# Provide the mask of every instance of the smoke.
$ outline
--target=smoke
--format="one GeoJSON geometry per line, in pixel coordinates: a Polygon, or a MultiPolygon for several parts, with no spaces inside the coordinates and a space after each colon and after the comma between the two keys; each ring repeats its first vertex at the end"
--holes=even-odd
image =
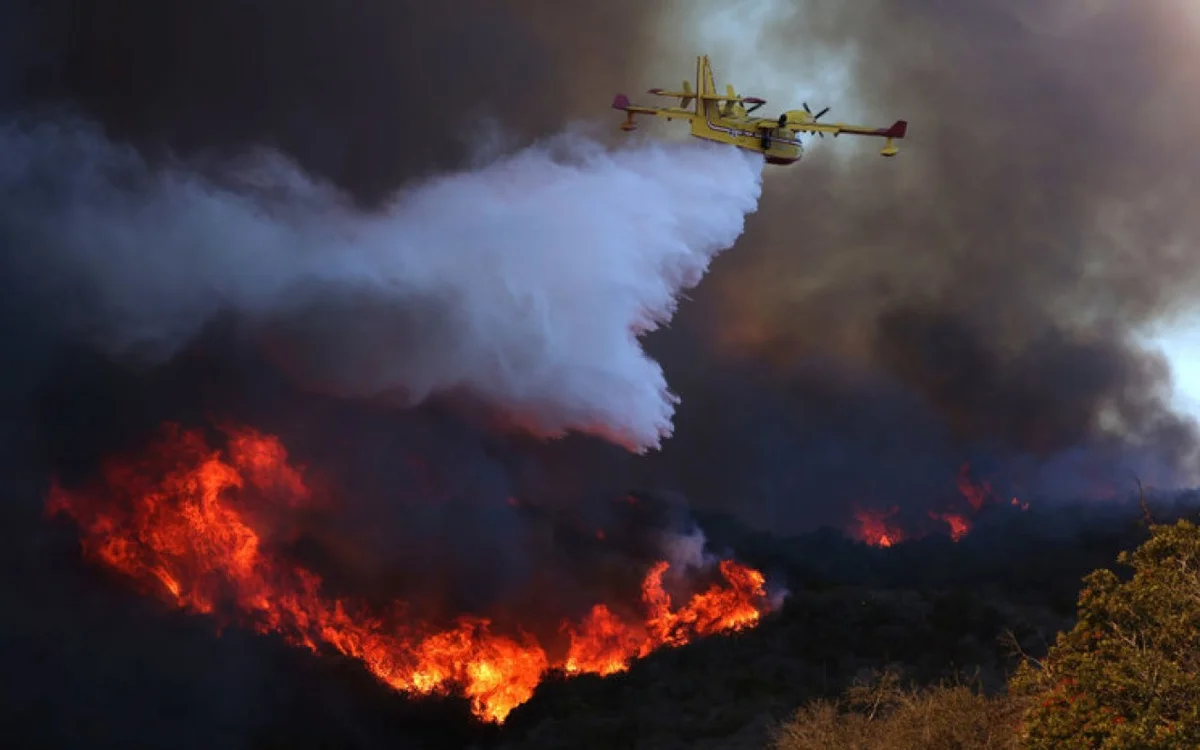
{"type": "Polygon", "coordinates": [[[689,570],[697,570],[715,564],[716,560],[715,556],[710,553],[706,553],[705,547],[707,542],[706,536],[698,526],[694,526],[691,530],[686,533],[670,532],[664,533],[662,543],[663,553],[673,569],[679,572],[685,572],[689,570]]]}
{"type": "MultiPolygon", "coordinates": [[[[612,2],[583,10],[552,2],[460,3],[452,13],[421,4],[306,1],[281,14],[266,0],[183,5],[126,0],[78,3],[74,25],[39,3],[40,33],[30,32],[9,86],[35,104],[67,100],[146,152],[164,146],[188,155],[268,143],[366,205],[385,201],[406,181],[466,163],[493,115],[519,143],[557,131],[573,117],[608,117],[611,92],[667,84],[689,75],[696,53],[710,54],[719,80],[768,99],[767,113],[809,102],[833,119],[883,125],[903,116],[913,124],[897,160],[878,159],[870,146],[848,138],[814,140],[799,166],[768,170],[762,203],[750,228],[665,330],[645,339],[681,402],[665,453],[642,470],[655,484],[671,484],[702,505],[727,507],[771,525],[837,522],[853,503],[916,501],[950,490],[963,460],[998,479],[1011,473],[1028,492],[1127,483],[1132,472],[1159,484],[1184,483],[1194,472],[1194,426],[1171,403],[1173,364],[1138,338],[1145,326],[1193,305],[1196,165],[1190,139],[1200,115],[1194,103],[1197,29],[1186,0],[1062,4],[1052,9],[1036,2],[868,4],[862,13],[826,3],[749,0],[735,4],[612,2]]],[[[298,310],[258,332],[279,360],[316,382],[330,377],[309,363],[322,348],[296,345],[298,310]]]]}
{"type": "MultiPolygon", "coordinates": [[[[1170,363],[1137,343],[1139,329],[1195,299],[1197,27],[1180,21],[1188,0],[1135,3],[949,2],[604,2],[462,0],[452,5],[346,0],[167,2],[160,0],[48,0],[0,9],[0,105],[28,113],[68,104],[98,126],[6,127],[0,161],[5,330],[6,382],[39,377],[16,347],[40,348],[45,327],[142,363],[167,362],[131,377],[87,356],[54,361],[53,384],[28,401],[6,387],[5,467],[31,511],[7,525],[17,628],[83,696],[64,701],[58,685],[13,687],[54,719],[99,695],[78,655],[124,653],[112,644],[143,640],[143,614],[96,629],[94,582],[56,573],[77,542],[73,531],[45,544],[40,506],[45,475],[143,443],[164,417],[196,421],[207,408],[282,435],[299,462],[326,472],[347,506],[323,522],[316,567],[347,588],[445,596],[439,611],[585,609],[615,575],[597,562],[617,540],[635,539],[614,568],[666,551],[680,567],[703,557],[700,535],[659,535],[645,503],[613,503],[620,488],[670,485],[697,505],[727,509],[776,533],[847,521],[853,505],[902,505],[912,513],[949,495],[964,461],[1000,494],[1118,492],[1137,474],[1152,485],[1184,481],[1195,458],[1194,424],[1169,408],[1170,363]],[[718,81],[769,99],[766,115],[807,102],[839,121],[912,124],[894,161],[849,138],[814,140],[799,166],[769,170],[755,219],[665,329],[645,337],[646,358],[633,333],[670,315],[674,298],[737,233],[759,190],[756,169],[702,148],[651,147],[609,152],[568,137],[464,173],[499,125],[518,147],[552,135],[575,119],[609,118],[612,92],[678,84],[701,52],[711,55],[718,81]],[[440,390],[471,390],[513,423],[545,435],[580,428],[638,448],[656,444],[674,421],[675,435],[658,455],[639,461],[593,441],[569,439],[539,445],[482,435],[439,411],[438,398],[403,413],[296,393],[246,351],[262,353],[310,390],[411,403],[440,390]],[[206,323],[232,313],[245,340],[187,346],[206,323]],[[262,145],[272,150],[230,163],[227,155],[262,145]]],[[[171,736],[198,737],[224,719],[172,722],[171,736]]],[[[186,668],[152,648],[118,662],[186,668]]],[[[141,728],[136,695],[105,720],[141,728]]],[[[252,685],[231,667],[219,685],[252,685]]]]}
{"type": "Polygon", "coordinates": [[[1131,487],[1133,473],[1162,486],[1189,484],[1199,476],[1195,419],[1174,409],[1174,352],[1157,351],[1142,340],[1145,327],[1195,307],[1200,229],[1194,208],[1200,169],[1191,135],[1200,125],[1196,48],[1200,35],[1183,2],[1062,4],[1062,13],[1035,2],[837,4],[748,0],[730,8],[714,3],[677,3],[662,24],[680,39],[655,63],[652,86],[686,75],[697,52],[710,54],[719,84],[768,99],[767,114],[808,102],[813,109],[833,107],[825,119],[873,125],[909,119],[909,134],[895,160],[877,158],[872,145],[847,138],[810,140],[804,161],[787,170],[768,170],[762,206],[735,253],[722,259],[672,333],[648,342],[685,401],[664,457],[688,494],[708,505],[736,504],[766,525],[838,522],[854,503],[920,503],[953,488],[953,473],[964,460],[1033,494],[1102,486],[1131,487]],[[722,466],[698,465],[693,456],[722,454],[722,466]]]}
{"type": "Polygon", "coordinates": [[[495,407],[510,421],[546,437],[577,429],[602,435],[636,452],[656,447],[670,434],[675,401],[659,365],[644,354],[637,337],[669,321],[680,293],[698,283],[715,255],[733,244],[760,195],[760,168],[753,159],[734,150],[705,146],[643,146],[610,152],[579,136],[563,136],[475,170],[442,176],[397,193],[378,212],[363,213],[334,187],[308,177],[279,154],[268,154],[211,179],[178,165],[153,169],[133,150],[109,143],[93,128],[47,125],[3,130],[2,217],[11,264],[23,287],[41,291],[46,313],[56,315],[67,331],[108,353],[155,365],[176,353],[219,313],[230,312],[243,319],[291,374],[312,389],[339,396],[378,397],[413,406],[436,394],[461,390],[495,407]]]}

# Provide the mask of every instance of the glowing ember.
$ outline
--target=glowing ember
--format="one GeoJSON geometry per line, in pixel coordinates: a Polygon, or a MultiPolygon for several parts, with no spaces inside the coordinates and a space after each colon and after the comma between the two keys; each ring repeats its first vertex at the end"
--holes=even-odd
{"type": "MultiPolygon", "coordinates": [[[[963,464],[958,473],[956,483],[959,493],[970,509],[950,510],[938,512],[930,511],[927,517],[945,524],[951,540],[958,542],[970,532],[974,524],[972,517],[988,506],[999,502],[990,484],[985,481],[974,482],[971,478],[969,464],[963,464]]],[[[898,512],[898,508],[894,507],[889,510],[860,510],[855,513],[855,524],[849,531],[853,537],[872,546],[889,547],[909,537],[909,533],[887,520],[898,512]]],[[[1010,505],[1023,511],[1029,510],[1030,504],[1013,497],[1010,505]]],[[[913,536],[923,536],[918,530],[913,536]]]]}
{"type": "Polygon", "coordinates": [[[965,516],[953,512],[938,513],[930,512],[929,515],[932,519],[943,521],[949,528],[949,533],[953,541],[958,542],[968,533],[971,527],[970,523],[965,516]]]}
{"type": "Polygon", "coordinates": [[[669,565],[661,561],[649,571],[642,586],[645,618],[621,618],[600,603],[579,623],[562,625],[571,640],[565,657],[553,660],[531,636],[497,634],[488,619],[460,617],[446,630],[404,621],[402,602],[387,617],[323,592],[321,578],[272,551],[296,535],[285,512],[314,502],[300,472],[288,464],[286,451],[276,438],[245,429],[231,429],[224,452],[210,448],[201,434],[168,427],[166,439],[138,462],[107,466],[100,493],[75,492],[52,486],[46,511],[69,515],[81,528],[85,554],[131,577],[140,587],[190,611],[230,617],[261,632],[277,632],[293,643],[314,650],[326,646],[358,659],[381,680],[395,689],[425,694],[461,689],[480,718],[501,723],[513,708],[529,699],[548,669],[605,675],[627,669],[631,661],[661,646],[680,645],[697,636],[754,626],[768,606],[761,573],[728,560],[720,563],[721,580],[675,610],[662,582],[669,565]]]}
{"type": "Polygon", "coordinates": [[[892,524],[887,520],[899,512],[899,507],[893,507],[888,510],[881,510],[877,509],[856,511],[854,516],[857,523],[855,537],[869,545],[879,547],[890,547],[904,539],[905,535],[901,528],[892,524]]]}

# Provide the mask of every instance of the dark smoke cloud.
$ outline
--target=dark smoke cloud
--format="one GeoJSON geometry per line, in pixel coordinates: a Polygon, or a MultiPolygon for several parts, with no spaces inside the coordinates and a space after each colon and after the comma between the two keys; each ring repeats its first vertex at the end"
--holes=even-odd
{"type": "Polygon", "coordinates": [[[451,4],[305,1],[296,3],[224,0],[204,4],[82,0],[39,4],[29,35],[49,50],[26,66],[19,82],[25,103],[55,108],[65,103],[102,122],[115,138],[185,154],[209,151],[235,152],[250,147],[278,147],[300,162],[302,168],[337,182],[367,202],[387,196],[403,180],[462,164],[481,149],[495,147],[497,118],[519,135],[554,132],[563,122],[552,103],[559,81],[551,58],[520,21],[495,3],[477,1],[451,4]]]}
{"type": "Polygon", "coordinates": [[[656,12],[642,3],[623,1],[582,9],[555,3],[467,1],[451,3],[303,0],[221,0],[200,5],[146,0],[52,0],[8,9],[24,43],[8,48],[13,91],[21,108],[70,106],[103,123],[116,138],[183,154],[267,146],[281,149],[304,169],[339,185],[367,203],[386,197],[404,181],[469,164],[478,154],[560,131],[570,118],[597,107],[593,86],[612,87],[639,61],[629,33],[656,12]]]}
{"type": "Polygon", "coordinates": [[[42,53],[25,44],[23,75],[12,77],[25,103],[68,103],[145,147],[169,146],[183,154],[270,144],[369,203],[416,176],[471,161],[477,136],[497,147],[552,132],[573,116],[605,116],[608,93],[660,84],[690,72],[693,53],[709,52],[721,80],[767,92],[773,106],[825,93],[837,117],[875,122],[905,117],[914,124],[898,160],[882,160],[847,139],[816,141],[802,165],[770,175],[761,214],[669,331],[654,335],[650,346],[667,367],[667,381],[684,396],[675,436],[662,459],[637,471],[649,482],[676,484],[697,500],[804,523],[840,518],[850,501],[892,492],[923,499],[949,486],[961,460],[1019,468],[1026,486],[1079,489],[1138,468],[1170,482],[1191,455],[1192,427],[1165,407],[1164,366],[1133,343],[1136,326],[1176,307],[1191,282],[1186,206],[1195,182],[1188,124],[1196,121],[1190,27],[1180,6],[1162,1],[1135,6],[1103,3],[1051,11],[1037,2],[874,4],[853,12],[825,3],[752,3],[737,16],[704,4],[604,3],[575,8],[552,2],[472,3],[445,11],[422,4],[207,4],[203,10],[137,2],[44,4],[36,10],[42,53]],[[419,149],[402,148],[432,121],[446,125],[419,149]],[[64,23],[67,10],[87,23],[64,23]]]}
{"type": "Polygon", "coordinates": [[[693,52],[712,54],[717,76],[786,109],[804,100],[834,109],[825,119],[884,124],[906,117],[912,126],[896,160],[874,157],[874,144],[815,139],[801,165],[767,175],[763,204],[735,251],[724,258],[680,323],[694,327],[692,338],[654,341],[684,404],[667,458],[682,468],[700,445],[736,466],[720,481],[687,482],[691,494],[742,494],[746,505],[772,506],[773,513],[834,517],[860,498],[861,474],[893,480],[892,497],[928,496],[929,456],[945,453],[944,487],[958,460],[1000,461],[1033,489],[1085,491],[1089,483],[1128,485],[1135,470],[1165,484],[1187,481],[1196,459],[1195,427],[1170,408],[1166,362],[1138,342],[1143,325],[1188,307],[1198,280],[1196,197],[1200,192],[1200,161],[1193,143],[1200,117],[1196,88],[1200,33],[1186,3],[928,3],[748,3],[740,27],[713,3],[678,9],[679,29],[693,29],[705,49],[681,49],[671,70],[687,74],[693,52]],[[730,359],[719,377],[692,376],[698,346],[730,359]],[[767,447],[744,437],[764,422],[777,425],[767,447]],[[752,467],[767,490],[748,489],[743,478],[752,467]],[[699,402],[741,405],[692,412],[699,402]]]}

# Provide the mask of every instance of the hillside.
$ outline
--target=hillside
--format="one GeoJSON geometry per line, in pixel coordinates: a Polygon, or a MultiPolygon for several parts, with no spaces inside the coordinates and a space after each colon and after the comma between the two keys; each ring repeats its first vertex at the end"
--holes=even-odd
{"type": "MultiPolygon", "coordinates": [[[[772,730],[801,704],[821,698],[834,699],[874,671],[894,669],[919,686],[961,677],[972,679],[989,693],[1001,692],[1018,659],[1017,647],[1029,655],[1043,655],[1057,632],[1071,626],[1082,577],[1097,567],[1111,567],[1120,551],[1137,545],[1147,536],[1140,510],[1134,505],[1106,507],[1068,505],[995,518],[958,543],[934,537],[879,550],[864,546],[830,530],[787,540],[740,531],[726,519],[707,518],[706,531],[764,569],[785,573],[795,585],[782,610],[754,630],[652,655],[625,674],[605,679],[572,680],[543,685],[528,704],[515,711],[506,727],[504,748],[762,748],[768,743],[772,730]]],[[[1152,505],[1156,521],[1196,514],[1188,497],[1152,505]]]]}

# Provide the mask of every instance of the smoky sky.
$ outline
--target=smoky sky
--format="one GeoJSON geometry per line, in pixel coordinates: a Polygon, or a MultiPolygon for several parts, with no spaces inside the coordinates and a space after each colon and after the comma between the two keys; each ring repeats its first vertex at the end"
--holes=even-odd
{"type": "Polygon", "coordinates": [[[23,43],[9,49],[11,89],[19,109],[38,110],[68,106],[100,121],[117,138],[131,140],[147,151],[236,153],[249,147],[279,147],[308,171],[338,183],[366,203],[385,196],[405,181],[469,163],[478,154],[555,133],[592,98],[596,84],[618,81],[638,63],[628,30],[639,28],[644,4],[621,1],[569,12],[558,3],[469,1],[450,4],[356,0],[351,2],[259,0],[196,4],[142,0],[57,0],[10,10],[23,43]]]}
{"type": "Polygon", "coordinates": [[[302,167],[349,187],[366,202],[393,190],[398,182],[459,164],[497,138],[489,118],[503,114],[506,128],[551,133],[562,123],[552,104],[559,77],[549,55],[527,28],[494,3],[472,2],[441,5],[424,3],[235,1],[200,4],[121,0],[117,2],[51,2],[28,11],[30,49],[37,43],[44,51],[21,54],[25,71],[15,84],[27,108],[69,106],[101,121],[115,138],[131,140],[152,153],[156,149],[188,154],[209,151],[233,153],[249,147],[277,146],[298,160],[302,167]]]}
{"type": "MultiPolygon", "coordinates": [[[[700,487],[760,504],[771,518],[797,510],[862,502],[865,496],[934,497],[946,465],[965,460],[1047,491],[1086,491],[1088,483],[1125,483],[1138,471],[1170,484],[1194,465],[1195,433],[1191,422],[1170,412],[1167,363],[1135,342],[1140,326],[1188,307],[1197,287],[1197,201],[1200,159],[1189,142],[1200,120],[1197,91],[1197,26],[1185,18],[1185,3],[1078,3],[1054,10],[1035,2],[748,3],[773,9],[749,53],[733,28],[709,34],[717,77],[750,95],[760,73],[772,106],[792,107],[779,96],[818,98],[801,87],[825,68],[845,69],[844,88],[826,119],[885,125],[903,117],[911,123],[899,156],[889,161],[847,138],[812,140],[805,161],[785,173],[767,174],[762,207],[735,251],[723,257],[678,324],[694,328],[690,338],[654,342],[685,403],[665,458],[682,465],[695,450],[724,451],[737,476],[706,466],[700,487]],[[710,378],[681,371],[700,349],[723,363],[710,378]],[[697,402],[720,403],[716,414],[693,411],[697,402]],[[794,90],[780,82],[796,70],[794,90]]],[[[717,6],[700,4],[680,15],[700,21],[717,6]]]]}
{"type": "Polygon", "coordinates": [[[125,1],[41,3],[23,10],[24,44],[12,46],[4,87],[11,109],[44,115],[64,108],[98,120],[114,138],[130,140],[148,154],[222,155],[257,146],[275,147],[370,205],[401,184],[559,131],[575,119],[607,122],[612,91],[667,84],[690,73],[695,54],[709,53],[719,80],[754,94],[756,70],[772,88],[768,110],[797,107],[804,82],[827,65],[848,71],[829,118],[911,123],[899,157],[886,161],[848,138],[815,140],[801,164],[767,174],[762,205],[733,251],[723,255],[668,330],[651,334],[648,345],[681,398],[674,435],[657,457],[597,459],[604,471],[682,489],[697,504],[737,508],[756,521],[801,525],[843,519],[853,502],[928,501],[949,490],[962,461],[1036,490],[1073,492],[1140,472],[1175,482],[1193,458],[1193,426],[1168,410],[1166,365],[1133,342],[1138,327],[1185,304],[1194,285],[1196,153],[1188,144],[1197,124],[1195,29],[1183,21],[1182,2],[1093,3],[1055,12],[1036,2],[764,3],[766,24],[733,16],[718,39],[699,29],[718,8],[710,3],[487,3],[272,2],[184,4],[125,1]],[[795,70],[796,88],[779,87],[795,70]]]}

